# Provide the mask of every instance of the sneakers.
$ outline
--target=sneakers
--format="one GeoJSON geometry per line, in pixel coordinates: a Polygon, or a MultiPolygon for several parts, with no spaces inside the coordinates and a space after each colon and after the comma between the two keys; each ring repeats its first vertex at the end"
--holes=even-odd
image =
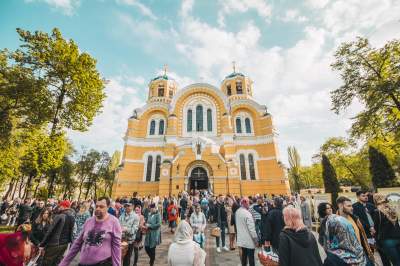
{"type": "Polygon", "coordinates": [[[228,249],[225,245],[223,248],[225,251],[229,251],[229,247],[228,249]]]}
{"type": "Polygon", "coordinates": [[[216,247],[218,248],[216,249],[218,253],[221,253],[221,251],[220,247],[216,247]]]}

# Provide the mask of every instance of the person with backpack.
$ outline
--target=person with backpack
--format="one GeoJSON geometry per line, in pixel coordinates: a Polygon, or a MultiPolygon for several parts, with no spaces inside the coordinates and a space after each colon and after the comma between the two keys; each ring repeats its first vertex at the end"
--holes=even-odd
{"type": "Polygon", "coordinates": [[[175,229],[177,225],[178,213],[178,209],[173,200],[171,200],[169,205],[167,209],[168,215],[169,226],[171,231],[171,233],[175,233],[175,229]]]}

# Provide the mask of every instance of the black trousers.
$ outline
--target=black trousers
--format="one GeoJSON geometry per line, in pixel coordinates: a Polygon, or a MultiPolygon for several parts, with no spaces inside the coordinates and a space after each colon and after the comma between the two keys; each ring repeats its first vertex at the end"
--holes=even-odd
{"type": "Polygon", "coordinates": [[[150,266],[153,266],[155,261],[156,249],[156,247],[150,248],[149,246],[145,246],[145,250],[150,259],[150,266]]]}
{"type": "Polygon", "coordinates": [[[132,258],[133,247],[134,249],[133,245],[135,244],[132,243],[130,244],[128,244],[128,248],[127,253],[124,258],[123,261],[123,266],[130,266],[131,256],[132,258]]]}
{"type": "Polygon", "coordinates": [[[242,247],[241,246],[242,252],[242,259],[241,257],[242,266],[247,266],[247,262],[249,262],[249,266],[255,266],[255,260],[254,255],[255,249],[250,249],[242,247]]]}
{"type": "Polygon", "coordinates": [[[133,266],[136,266],[138,261],[139,255],[139,247],[134,247],[134,261],[133,266]]]}

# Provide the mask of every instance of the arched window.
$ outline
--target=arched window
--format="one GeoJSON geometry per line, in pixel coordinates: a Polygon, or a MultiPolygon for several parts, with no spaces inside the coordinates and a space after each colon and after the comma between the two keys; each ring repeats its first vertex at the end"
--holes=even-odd
{"type": "Polygon", "coordinates": [[[251,119],[247,118],[246,117],[245,122],[246,133],[251,133],[251,125],[250,120],[251,119]]]}
{"type": "Polygon", "coordinates": [[[242,180],[246,180],[246,173],[245,158],[243,154],[240,154],[240,166],[241,178],[242,180]]]}
{"type": "Polygon", "coordinates": [[[212,131],[212,111],[211,109],[207,109],[207,131],[212,131]]]}
{"type": "Polygon", "coordinates": [[[158,97],[163,97],[164,95],[164,87],[159,87],[158,90],[158,97]]]}
{"type": "Polygon", "coordinates": [[[151,155],[148,157],[147,164],[146,179],[146,181],[151,181],[152,169],[153,157],[151,155]]]}
{"type": "Polygon", "coordinates": [[[243,94],[242,83],[241,81],[237,81],[236,84],[236,88],[237,94],[243,94]]]}
{"type": "Polygon", "coordinates": [[[154,135],[155,133],[155,124],[156,126],[155,120],[152,120],[150,124],[150,135],[154,135]]]}
{"type": "Polygon", "coordinates": [[[248,157],[249,168],[250,178],[251,180],[255,180],[255,172],[254,159],[252,154],[249,154],[248,157]]]}
{"type": "Polygon", "coordinates": [[[190,108],[187,113],[187,131],[190,132],[192,131],[192,111],[190,108]]]}
{"type": "Polygon", "coordinates": [[[164,133],[164,120],[160,120],[159,123],[159,135],[163,135],[164,133]]]}
{"type": "Polygon", "coordinates": [[[242,133],[241,120],[240,118],[236,118],[236,133],[242,133]]]}
{"type": "Polygon", "coordinates": [[[161,160],[161,156],[159,155],[157,155],[156,160],[155,178],[155,181],[159,181],[160,179],[160,172],[161,160]]]}
{"type": "Polygon", "coordinates": [[[200,132],[203,131],[203,107],[200,105],[199,104],[196,108],[196,131],[200,132]]]}
{"type": "Polygon", "coordinates": [[[227,95],[230,96],[232,94],[231,85],[229,85],[231,84],[227,85],[227,95]]]}

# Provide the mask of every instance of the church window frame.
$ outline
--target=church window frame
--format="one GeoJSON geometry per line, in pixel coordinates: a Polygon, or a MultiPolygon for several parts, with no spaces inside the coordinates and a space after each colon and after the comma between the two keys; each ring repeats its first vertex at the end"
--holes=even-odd
{"type": "Polygon", "coordinates": [[[241,180],[246,180],[247,178],[246,169],[246,165],[245,158],[244,154],[240,154],[239,156],[240,170],[241,180]]]}
{"type": "Polygon", "coordinates": [[[204,124],[203,115],[203,106],[199,104],[199,105],[196,106],[196,124],[195,122],[196,128],[196,132],[203,132],[204,127],[203,122],[204,124]]]}
{"type": "Polygon", "coordinates": [[[154,135],[155,135],[156,122],[153,118],[150,123],[149,135],[153,136],[154,135]]]}
{"type": "Polygon", "coordinates": [[[166,118],[163,114],[157,113],[152,115],[151,115],[148,121],[147,137],[150,138],[159,138],[162,136],[164,136],[167,130],[167,122],[166,118]],[[154,120],[154,124],[153,122],[154,120]]]}
{"type": "Polygon", "coordinates": [[[211,132],[213,127],[212,123],[213,125],[212,116],[212,111],[209,107],[207,110],[207,131],[210,132],[211,132]]]}
{"type": "Polygon", "coordinates": [[[239,161],[239,166],[240,176],[241,180],[248,180],[252,181],[257,180],[259,180],[259,171],[258,167],[257,162],[260,159],[256,150],[249,149],[249,150],[242,149],[237,152],[236,156],[238,163],[239,161]],[[244,166],[240,161],[244,160],[244,166]],[[245,178],[246,179],[243,179],[244,177],[243,173],[245,173],[245,178]]]}
{"type": "Polygon", "coordinates": [[[161,165],[161,155],[157,155],[156,158],[156,165],[155,174],[154,181],[160,181],[161,165]]]}
{"type": "Polygon", "coordinates": [[[188,109],[190,110],[187,110],[187,132],[192,132],[193,120],[193,113],[192,109],[188,109]]]}
{"type": "Polygon", "coordinates": [[[229,83],[226,87],[227,89],[227,95],[230,96],[232,95],[232,91],[231,86],[229,83]]]}
{"type": "Polygon", "coordinates": [[[238,116],[235,120],[236,128],[236,133],[241,134],[242,132],[241,118],[239,117],[238,116]]]}
{"type": "Polygon", "coordinates": [[[245,111],[241,111],[235,115],[235,133],[239,136],[253,136],[256,134],[255,133],[252,116],[251,114],[245,111]]]}
{"type": "Polygon", "coordinates": [[[181,128],[183,137],[194,137],[197,135],[213,137],[211,136],[217,136],[218,122],[218,109],[216,101],[210,95],[206,95],[192,94],[183,105],[182,116],[182,124],[181,128]],[[209,132],[209,119],[207,119],[207,115],[210,117],[211,114],[211,129],[209,132]],[[202,106],[202,110],[197,112],[195,111],[200,104],[202,106]],[[191,110],[192,118],[190,121],[190,114],[189,110],[191,110]],[[198,124],[197,119],[199,117],[201,117],[198,124]],[[211,113],[207,110],[210,109],[211,113]]]}
{"type": "Polygon", "coordinates": [[[236,81],[236,90],[237,94],[243,94],[243,90],[242,81],[236,81]]]}
{"type": "Polygon", "coordinates": [[[160,135],[164,135],[165,133],[165,121],[162,119],[160,119],[159,122],[158,134],[160,135]]]}
{"type": "Polygon", "coordinates": [[[152,177],[152,173],[153,157],[154,156],[150,155],[147,157],[146,166],[146,182],[151,182],[152,177]]]}

